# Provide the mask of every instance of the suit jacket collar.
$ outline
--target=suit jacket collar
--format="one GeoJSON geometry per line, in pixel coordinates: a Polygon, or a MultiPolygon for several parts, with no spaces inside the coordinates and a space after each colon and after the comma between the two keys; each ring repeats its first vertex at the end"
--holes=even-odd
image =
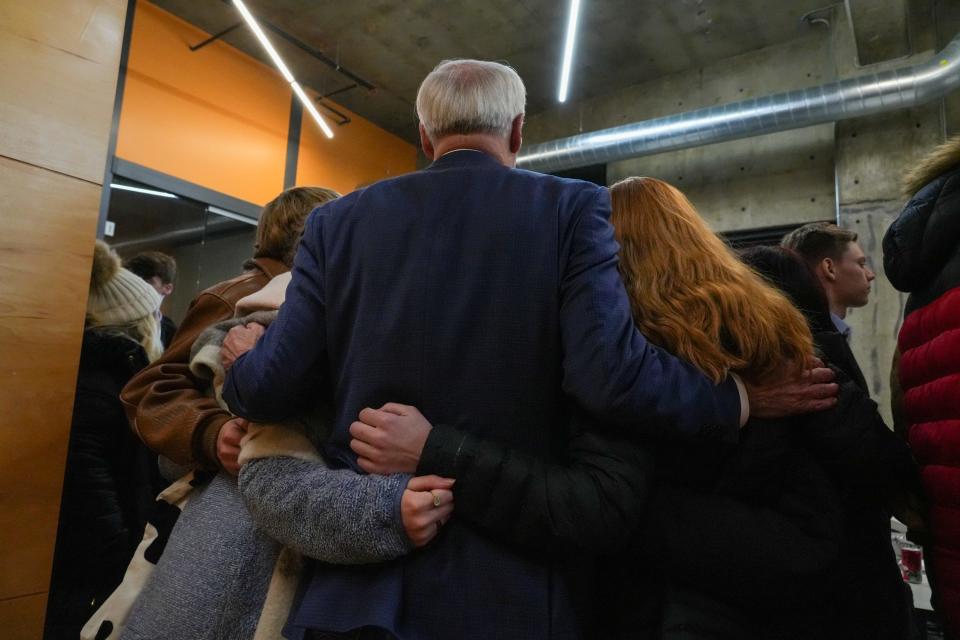
{"type": "Polygon", "coordinates": [[[445,154],[426,167],[426,170],[445,169],[457,167],[479,167],[503,166],[496,158],[482,151],[471,149],[456,149],[445,154]]]}

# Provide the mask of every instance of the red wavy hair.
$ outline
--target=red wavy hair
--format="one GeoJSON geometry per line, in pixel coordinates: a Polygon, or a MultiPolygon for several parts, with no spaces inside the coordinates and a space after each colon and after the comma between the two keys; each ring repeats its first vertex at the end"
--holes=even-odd
{"type": "Polygon", "coordinates": [[[803,316],[784,296],[738,259],[729,247],[706,225],[691,203],[678,189],[658,179],[633,177],[619,182],[610,188],[613,208],[612,220],[620,246],[620,270],[630,297],[634,319],[643,334],[652,342],[689,361],[718,383],[732,370],[753,382],[799,372],[814,349],[811,333],[803,316]]]}

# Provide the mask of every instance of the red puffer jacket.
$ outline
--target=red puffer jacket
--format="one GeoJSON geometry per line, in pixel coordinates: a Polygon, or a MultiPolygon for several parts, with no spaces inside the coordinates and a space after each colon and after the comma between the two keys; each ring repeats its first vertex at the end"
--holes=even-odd
{"type": "Polygon", "coordinates": [[[904,391],[903,406],[910,425],[909,439],[915,458],[920,465],[923,485],[930,504],[929,517],[934,542],[933,559],[937,580],[938,602],[956,634],[960,609],[960,286],[906,316],[898,341],[901,353],[900,382],[904,391]]]}

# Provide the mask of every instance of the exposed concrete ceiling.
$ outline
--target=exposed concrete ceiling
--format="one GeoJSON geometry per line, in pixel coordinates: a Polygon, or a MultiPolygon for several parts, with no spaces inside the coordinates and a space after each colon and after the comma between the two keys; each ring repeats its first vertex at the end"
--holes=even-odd
{"type": "MultiPolygon", "coordinates": [[[[359,87],[338,94],[332,99],[407,140],[416,141],[416,121],[413,104],[419,82],[440,59],[470,57],[507,61],[519,71],[527,86],[529,115],[554,107],[568,2],[557,0],[361,0],[357,1],[305,0],[247,0],[252,13],[334,60],[377,88],[372,91],[359,87]]],[[[570,100],[593,97],[668,74],[699,68],[708,63],[795,38],[809,30],[800,17],[825,5],[823,0],[584,0],[570,100]]],[[[350,85],[354,82],[268,30],[268,34],[301,82],[325,94],[350,85]]],[[[240,21],[234,6],[221,0],[156,0],[156,4],[208,32],[216,33],[240,21]]],[[[229,43],[270,64],[259,45],[243,27],[223,37],[229,43]]]]}

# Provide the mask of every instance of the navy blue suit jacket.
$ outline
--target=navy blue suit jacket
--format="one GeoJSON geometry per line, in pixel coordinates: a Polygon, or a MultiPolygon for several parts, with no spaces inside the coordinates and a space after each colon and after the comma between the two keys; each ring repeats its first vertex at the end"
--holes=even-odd
{"type": "MultiPolygon", "coordinates": [[[[566,434],[565,401],[575,401],[601,421],[638,436],[671,439],[736,440],[740,413],[740,397],[731,379],[716,387],[692,366],[649,344],[634,327],[626,294],[619,276],[608,191],[593,184],[508,168],[483,153],[465,150],[448,153],[424,170],[375,184],[323,206],[310,216],[279,317],[252,351],[238,359],[228,374],[222,395],[234,413],[259,422],[283,420],[330,392],[337,416],[327,454],[342,464],[357,469],[347,430],[361,409],[391,401],[414,405],[431,421],[451,425],[545,457],[563,450],[566,434]]],[[[453,520],[433,544],[395,563],[365,568],[317,570],[297,615],[301,623],[340,631],[364,624],[387,627],[403,638],[541,638],[576,637],[563,606],[565,589],[554,568],[521,557],[453,520]]]]}

